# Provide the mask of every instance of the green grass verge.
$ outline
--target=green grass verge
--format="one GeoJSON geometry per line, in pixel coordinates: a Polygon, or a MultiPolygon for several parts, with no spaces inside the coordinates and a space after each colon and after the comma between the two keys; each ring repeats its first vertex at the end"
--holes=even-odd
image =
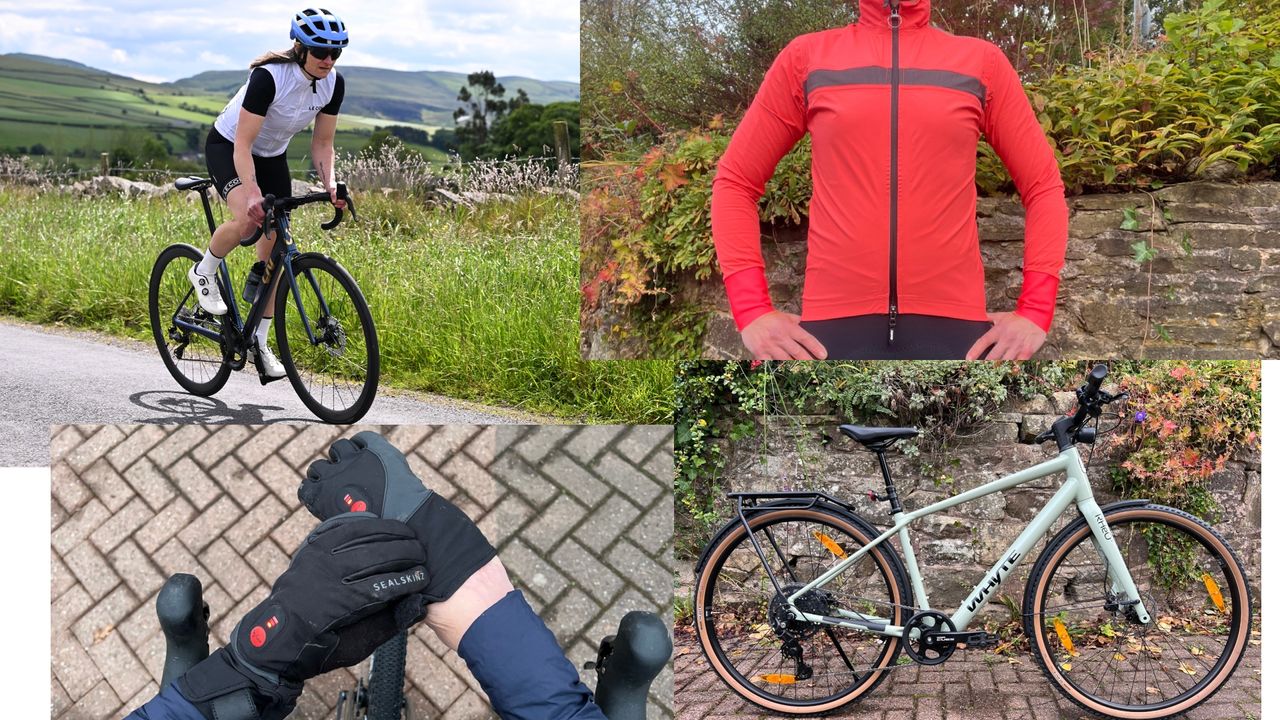
{"type": "MultiPolygon", "coordinates": [[[[382,348],[384,384],[511,407],[577,421],[629,423],[671,423],[673,366],[662,362],[585,362],[578,353],[578,216],[576,202],[549,196],[531,196],[469,210],[425,207],[420,201],[369,194],[359,198],[360,223],[347,222],[331,234],[317,228],[328,215],[315,205],[294,213],[294,233],[301,250],[328,253],[353,274],[371,305],[382,348]]],[[[151,341],[146,302],[148,280],[155,257],[168,244],[181,241],[205,248],[208,234],[198,204],[189,204],[177,194],[162,199],[131,201],[115,198],[77,199],[67,195],[8,187],[0,189],[0,215],[7,220],[0,229],[0,313],[40,323],[58,323],[151,341]]],[[[233,276],[241,283],[253,252],[242,248],[231,255],[233,276]]]]}

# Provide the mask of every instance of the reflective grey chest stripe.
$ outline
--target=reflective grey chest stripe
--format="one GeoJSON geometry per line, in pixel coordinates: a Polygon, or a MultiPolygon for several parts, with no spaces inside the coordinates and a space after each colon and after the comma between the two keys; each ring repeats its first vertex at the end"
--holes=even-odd
{"type": "MultiPolygon", "coordinates": [[[[806,77],[805,88],[806,99],[816,89],[827,87],[865,85],[890,85],[891,69],[887,67],[867,66],[837,70],[814,70],[806,77]]],[[[901,85],[935,87],[960,91],[970,94],[978,99],[980,105],[985,106],[986,87],[978,78],[960,73],[944,70],[922,69],[900,69],[900,81],[901,85]]]]}

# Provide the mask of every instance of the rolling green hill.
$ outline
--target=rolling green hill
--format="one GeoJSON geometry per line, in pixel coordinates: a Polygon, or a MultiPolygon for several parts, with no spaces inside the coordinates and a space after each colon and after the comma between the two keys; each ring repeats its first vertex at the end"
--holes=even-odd
{"type": "MultiPolygon", "coordinates": [[[[0,55],[0,154],[41,154],[78,164],[95,163],[99,153],[113,151],[116,147],[137,148],[149,137],[161,139],[174,157],[197,152],[219,111],[244,80],[248,71],[205,72],[173,83],[150,83],[98,70],[72,61],[24,54],[0,55]]],[[[366,143],[369,133],[379,125],[407,124],[428,131],[453,124],[452,115],[458,90],[466,81],[466,74],[445,72],[406,72],[346,66],[341,69],[348,82],[336,144],[342,150],[357,150],[366,143]]],[[[511,95],[522,88],[536,104],[578,99],[578,84],[569,82],[547,82],[525,78],[499,78],[511,95]]],[[[291,164],[298,170],[310,138],[302,133],[290,147],[291,164]]],[[[444,157],[438,150],[418,145],[417,149],[433,157],[444,157]]]]}
{"type": "MultiPolygon", "coordinates": [[[[340,67],[341,71],[348,84],[343,110],[357,115],[381,118],[399,123],[424,123],[436,126],[453,125],[452,112],[458,105],[455,97],[468,78],[464,73],[428,71],[410,72],[364,67],[340,67]]],[[[578,83],[558,81],[543,81],[522,77],[508,76],[498,78],[511,97],[522,88],[534,103],[543,104],[580,99],[578,83]]],[[[208,71],[186,79],[167,84],[173,91],[231,96],[246,79],[247,71],[208,71]]]]}

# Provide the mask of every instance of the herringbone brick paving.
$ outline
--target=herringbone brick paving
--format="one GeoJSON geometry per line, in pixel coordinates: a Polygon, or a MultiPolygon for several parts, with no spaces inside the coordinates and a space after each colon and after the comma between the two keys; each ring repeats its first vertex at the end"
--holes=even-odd
{"type": "MultiPolygon", "coordinates": [[[[237,619],[263,598],[315,521],[296,499],[296,488],[307,466],[334,440],[362,427],[59,426],[52,432],[52,717],[73,720],[119,717],[157,694],[165,645],[154,612],[154,596],[169,573],[187,572],[200,576],[211,611],[212,647],[223,644],[237,619]]],[[[673,472],[672,437],[668,427],[453,426],[376,428],[403,451],[426,484],[459,505],[492,540],[516,584],[547,623],[576,667],[595,657],[596,642],[613,631],[627,610],[652,610],[669,619],[672,598],[673,472]]],[[[462,660],[445,648],[424,624],[411,635],[407,663],[407,696],[415,717],[472,718],[493,715],[462,660]]],[[[353,688],[362,666],[312,679],[291,718],[330,718],[340,690],[353,688]]],[[[654,682],[649,717],[673,716],[671,667],[654,682]]],[[[582,670],[583,681],[594,687],[594,672],[582,670]]]]}
{"type": "MultiPolygon", "coordinates": [[[[1012,659],[973,650],[958,652],[944,664],[933,667],[910,665],[894,670],[888,679],[863,699],[827,716],[863,720],[1093,720],[1052,687],[1028,653],[1012,659]]],[[[718,678],[705,658],[691,628],[682,625],[675,634],[676,714],[681,719],[777,718],[741,698],[718,678]]],[[[1187,720],[1259,720],[1261,716],[1261,648],[1256,634],[1235,674],[1212,698],[1183,716],[1187,720]]]]}

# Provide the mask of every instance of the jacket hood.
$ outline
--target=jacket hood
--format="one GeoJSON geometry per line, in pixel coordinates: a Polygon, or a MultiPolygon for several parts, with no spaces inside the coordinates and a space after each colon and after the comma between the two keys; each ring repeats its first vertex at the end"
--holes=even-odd
{"type": "MultiPolygon", "coordinates": [[[[899,12],[902,21],[901,28],[920,28],[927,27],[930,21],[931,7],[930,0],[899,0],[899,12]]],[[[859,24],[864,24],[871,27],[888,29],[890,11],[887,5],[889,0],[859,0],[859,24]]]]}

